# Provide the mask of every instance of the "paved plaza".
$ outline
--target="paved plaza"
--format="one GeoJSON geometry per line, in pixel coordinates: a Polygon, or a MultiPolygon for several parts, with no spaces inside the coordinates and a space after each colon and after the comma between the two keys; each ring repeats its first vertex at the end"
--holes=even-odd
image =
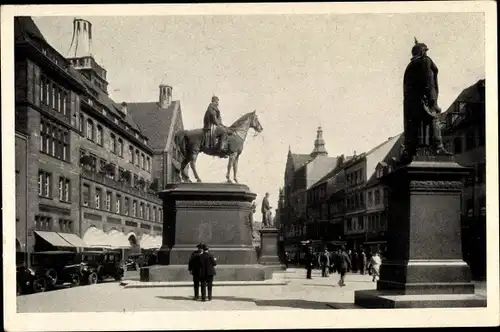
{"type": "MultiPolygon", "coordinates": [[[[189,287],[135,288],[126,289],[117,282],[110,282],[89,286],[83,286],[36,294],[21,296],[17,297],[17,309],[19,313],[34,312],[111,312],[197,310],[247,310],[310,309],[332,309],[328,305],[335,304],[339,307],[354,308],[354,291],[364,289],[376,289],[376,283],[372,282],[370,275],[347,274],[345,287],[338,287],[338,273],[322,279],[318,270],[313,270],[313,279],[305,279],[305,269],[298,268],[276,273],[274,278],[288,281],[287,285],[269,286],[224,286],[218,287],[214,281],[214,296],[211,302],[192,301],[193,289],[189,287]]],[[[477,293],[485,295],[484,283],[478,285],[477,293]]]]}

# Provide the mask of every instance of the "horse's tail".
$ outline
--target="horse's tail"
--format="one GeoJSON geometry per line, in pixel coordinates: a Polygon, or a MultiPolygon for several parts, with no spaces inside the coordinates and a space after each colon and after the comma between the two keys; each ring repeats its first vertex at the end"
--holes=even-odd
{"type": "Polygon", "coordinates": [[[184,130],[177,132],[174,136],[174,142],[178,149],[183,159],[187,158],[186,157],[186,134],[185,130],[184,130]]]}

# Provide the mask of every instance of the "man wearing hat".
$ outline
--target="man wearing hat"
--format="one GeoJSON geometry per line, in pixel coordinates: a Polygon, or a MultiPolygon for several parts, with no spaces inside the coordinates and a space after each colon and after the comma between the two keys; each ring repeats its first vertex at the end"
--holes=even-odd
{"type": "Polygon", "coordinates": [[[209,302],[212,298],[212,291],[213,279],[216,274],[214,267],[217,265],[216,260],[210,252],[208,248],[205,244],[201,247],[203,248],[203,253],[199,255],[200,263],[200,273],[199,275],[201,283],[201,291],[202,301],[208,300],[209,302]],[[208,294],[206,293],[208,289],[208,294]]]}
{"type": "Polygon", "coordinates": [[[205,114],[203,127],[204,131],[209,132],[210,141],[207,139],[206,146],[210,148],[215,146],[215,138],[218,137],[219,139],[218,149],[221,157],[223,156],[226,149],[227,141],[227,135],[228,137],[227,128],[222,123],[222,121],[219,108],[218,107],[219,98],[217,96],[213,96],[205,114]]]}
{"type": "Polygon", "coordinates": [[[403,80],[404,92],[404,136],[405,140],[404,144],[406,152],[409,156],[414,156],[419,144],[419,138],[422,125],[429,126],[432,138],[432,142],[427,142],[433,145],[437,154],[450,155],[444,148],[441,134],[439,114],[442,112],[437,102],[439,90],[437,77],[438,69],[436,65],[433,61],[427,54],[428,48],[426,44],[418,42],[415,37],[415,43],[411,51],[412,57],[405,71],[403,80]]]}
{"type": "Polygon", "coordinates": [[[201,243],[197,245],[197,250],[193,252],[188,263],[188,269],[190,273],[191,273],[193,278],[194,294],[194,300],[200,299],[199,298],[200,276],[200,256],[203,252],[202,247],[203,249],[203,244],[201,243]]]}

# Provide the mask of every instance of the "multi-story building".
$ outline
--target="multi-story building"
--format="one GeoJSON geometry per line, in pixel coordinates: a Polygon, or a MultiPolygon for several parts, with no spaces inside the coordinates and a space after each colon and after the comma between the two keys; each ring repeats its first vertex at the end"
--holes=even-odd
{"type": "Polygon", "coordinates": [[[320,250],[326,246],[332,249],[343,243],[344,231],[344,192],[345,180],[344,163],[352,157],[340,156],[336,167],[307,190],[307,205],[308,215],[313,221],[311,225],[312,231],[308,236],[313,242],[318,244],[316,249],[320,250]]]}
{"type": "Polygon", "coordinates": [[[301,251],[300,241],[307,239],[307,224],[309,223],[307,213],[307,190],[322,177],[337,166],[338,157],[329,157],[325,147],[325,143],[322,137],[322,130],[320,126],[318,129],[313,151],[309,154],[293,154],[289,148],[284,179],[285,184],[284,189],[284,218],[281,222],[283,231],[285,250],[291,253],[296,253],[296,258],[291,254],[291,259],[298,258],[301,251]]]}
{"type": "Polygon", "coordinates": [[[146,102],[126,102],[122,103],[123,107],[131,114],[141,130],[149,139],[148,144],[153,151],[152,164],[152,184],[151,189],[158,191],[163,189],[166,184],[180,182],[180,168],[181,158],[180,153],[174,141],[174,135],[179,131],[184,129],[183,125],[180,101],[172,101],[172,86],[160,84],[159,89],[159,96],[158,101],[146,102]]]}
{"type": "Polygon", "coordinates": [[[486,141],[485,130],[485,80],[482,79],[463,90],[443,115],[444,119],[444,125],[442,130],[445,147],[455,154],[455,160],[460,164],[471,168],[471,176],[466,180],[462,198],[462,238],[464,259],[470,264],[474,278],[484,278],[486,271],[486,157],[485,145],[486,141]]]}
{"type": "Polygon", "coordinates": [[[72,75],[71,68],[65,58],[49,45],[30,17],[15,17],[15,94],[16,134],[16,173],[17,225],[16,236],[22,250],[27,253],[54,248],[74,248],[82,243],[78,236],[81,231],[79,221],[79,179],[78,154],[76,128],[76,117],[79,107],[79,96],[86,88],[72,75]]]}
{"type": "MultiPolygon", "coordinates": [[[[376,179],[381,177],[378,171],[381,170],[380,163],[387,163],[392,157],[397,158],[401,151],[401,147],[403,136],[400,134],[390,138],[367,152],[354,157],[346,163],[345,170],[346,181],[345,186],[345,217],[344,230],[347,242],[347,246],[353,249],[357,249],[367,242],[380,242],[378,238],[387,228],[387,221],[385,216],[384,195],[384,190],[380,182],[376,179]],[[378,197],[377,204],[375,204],[374,195],[378,197]],[[372,197],[372,201],[368,203],[369,197],[372,197]],[[370,238],[378,241],[369,241],[370,238]]],[[[377,245],[383,250],[384,242],[377,245]]]]}
{"type": "Polygon", "coordinates": [[[30,17],[16,17],[16,36],[16,127],[21,134],[16,136],[16,162],[18,209],[18,222],[17,239],[27,252],[62,248],[69,249],[93,247],[110,247],[126,249],[156,247],[161,246],[162,226],[162,208],[160,199],[147,191],[151,176],[152,149],[148,146],[147,138],[141,133],[131,117],[110,99],[107,93],[106,70],[96,63],[89,50],[92,25],[84,20],[74,20],[75,47],[81,47],[72,58],[66,59],[49,44],[30,17]]]}

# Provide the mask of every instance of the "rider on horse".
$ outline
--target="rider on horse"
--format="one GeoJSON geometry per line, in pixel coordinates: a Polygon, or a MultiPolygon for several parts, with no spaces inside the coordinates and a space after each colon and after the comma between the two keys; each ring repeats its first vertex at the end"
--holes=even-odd
{"type": "Polygon", "coordinates": [[[227,143],[228,131],[227,127],[223,125],[221,120],[220,111],[218,107],[219,98],[217,96],[213,96],[211,102],[208,107],[204,117],[204,126],[203,128],[208,134],[209,139],[206,140],[205,145],[206,147],[211,148],[215,146],[215,138],[219,137],[219,143],[217,148],[220,155],[223,155],[227,147],[227,143]]]}

